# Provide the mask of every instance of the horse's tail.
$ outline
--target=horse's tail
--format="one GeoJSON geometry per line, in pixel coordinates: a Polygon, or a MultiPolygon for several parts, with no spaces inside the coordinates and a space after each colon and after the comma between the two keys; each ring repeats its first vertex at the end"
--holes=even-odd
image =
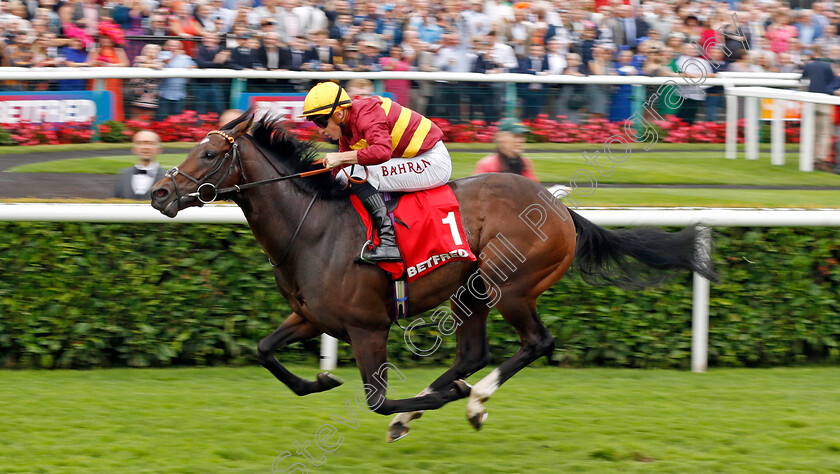
{"type": "Polygon", "coordinates": [[[657,285],[673,275],[673,270],[685,269],[697,272],[709,280],[717,281],[717,277],[710,254],[698,248],[697,229],[692,226],[675,233],[671,233],[655,228],[637,228],[625,230],[608,230],[593,223],[571,210],[569,210],[577,230],[577,240],[575,261],[578,269],[587,283],[595,285],[611,285],[628,289],[635,289],[657,285]]]}

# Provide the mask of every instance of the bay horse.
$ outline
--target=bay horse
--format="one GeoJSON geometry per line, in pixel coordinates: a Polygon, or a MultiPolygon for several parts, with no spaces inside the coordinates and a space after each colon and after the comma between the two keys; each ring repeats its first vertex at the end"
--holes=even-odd
{"type": "Polygon", "coordinates": [[[551,354],[556,343],[537,313],[536,298],[565,275],[574,261],[587,282],[633,288],[649,286],[678,269],[697,271],[709,279],[716,278],[710,256],[695,251],[696,231],[692,226],[675,233],[649,228],[613,231],[597,226],[566,207],[535,182],[517,175],[500,173],[471,176],[448,183],[457,198],[468,243],[478,260],[448,262],[437,270],[408,284],[409,316],[420,314],[451,299],[451,320],[456,326],[456,357],[454,365],[414,398],[387,399],[387,339],[394,316],[389,276],[374,265],[353,263],[366,239],[347,195],[327,173],[298,179],[295,175],[324,169],[316,163],[317,145],[297,139],[277,121],[266,117],[256,121],[249,111],[219,130],[211,132],[192,149],[182,164],[172,169],[152,189],[152,206],[171,218],[181,210],[220,198],[232,200],[241,208],[256,239],[272,264],[277,285],[294,312],[273,332],[258,343],[258,361],[298,396],[334,389],[343,382],[328,373],[320,373],[315,380],[305,380],[289,372],[274,356],[279,347],[326,333],[351,345],[364,384],[367,403],[376,414],[397,414],[389,426],[388,439],[393,442],[408,433],[410,421],[449,402],[467,397],[467,419],[478,430],[486,419],[485,401],[507,380],[534,360],[551,354]],[[488,364],[487,316],[494,305],[519,335],[522,348],[473,386],[462,381],[488,364]]]}

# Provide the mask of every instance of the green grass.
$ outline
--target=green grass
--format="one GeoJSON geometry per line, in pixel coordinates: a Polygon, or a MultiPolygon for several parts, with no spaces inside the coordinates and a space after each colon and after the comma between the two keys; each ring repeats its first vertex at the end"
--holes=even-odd
{"type": "Polygon", "coordinates": [[[784,190],[699,189],[662,189],[640,188],[602,188],[585,197],[578,197],[573,194],[578,203],[568,199],[563,199],[568,206],[593,207],[605,206],[610,207],[725,207],[748,208],[840,208],[840,191],[784,190]]]}
{"type": "MultiPolygon", "coordinates": [[[[83,173],[106,174],[118,174],[119,170],[132,164],[137,160],[132,156],[113,156],[67,159],[26,164],[11,168],[9,172],[52,173],[83,173]]],[[[158,160],[164,168],[172,167],[181,163],[186,156],[186,152],[182,154],[162,154],[157,156],[158,160]]]]}
{"type": "MultiPolygon", "coordinates": [[[[585,170],[594,174],[600,183],[651,184],[727,184],[837,186],[840,190],[840,176],[822,172],[804,173],[798,171],[796,158],[791,155],[784,166],[773,166],[769,164],[769,154],[765,154],[758,160],[726,160],[719,152],[676,152],[670,153],[633,152],[621,163],[612,163],[607,156],[601,155],[598,159],[598,164],[608,176],[604,176],[584,161],[581,153],[558,152],[554,153],[531,153],[527,154],[534,162],[540,179],[545,182],[566,182],[578,171],[585,170]]],[[[120,168],[130,165],[134,159],[129,156],[102,157],[59,160],[22,165],[9,170],[15,172],[107,173],[117,173],[120,168]]],[[[468,176],[472,173],[476,163],[485,153],[453,152],[453,178],[468,176]]],[[[163,166],[174,166],[182,162],[187,154],[166,154],[158,156],[163,166]]],[[[582,177],[580,181],[581,186],[587,181],[582,177]]]]}
{"type": "MultiPolygon", "coordinates": [[[[548,145],[557,145],[557,152],[530,152],[525,154],[534,160],[540,179],[547,183],[556,182],[567,183],[575,173],[589,171],[595,176],[599,184],[672,184],[719,185],[810,186],[835,186],[837,191],[793,190],[671,189],[609,189],[601,187],[589,196],[577,198],[581,206],[661,206],[798,207],[813,208],[836,207],[840,204],[840,176],[822,172],[804,173],[798,171],[798,154],[788,152],[786,165],[774,166],[770,164],[769,153],[762,153],[759,160],[748,161],[740,157],[735,160],[724,159],[722,151],[704,152],[689,152],[685,149],[708,149],[713,145],[660,144],[674,148],[674,152],[631,152],[622,163],[613,163],[607,156],[599,155],[598,163],[608,176],[604,176],[585,161],[580,151],[587,144],[530,144],[531,150],[542,149],[548,145]],[[571,152],[571,145],[575,145],[578,151],[571,152]]],[[[22,165],[9,170],[15,172],[47,172],[116,174],[120,169],[133,163],[132,156],[109,156],[103,157],[60,160],[22,165]]],[[[476,161],[492,150],[492,144],[454,144],[453,149],[467,149],[486,148],[486,152],[453,151],[453,178],[471,175],[476,161]]],[[[181,164],[187,153],[159,155],[162,166],[169,167],[181,164]]],[[[576,183],[583,189],[589,182],[584,173],[576,183]]]]}
{"type": "MultiPolygon", "coordinates": [[[[682,472],[835,471],[840,465],[840,406],[838,368],[726,369],[697,374],[680,371],[530,368],[510,380],[487,404],[490,417],[481,432],[475,432],[464,419],[464,401],[457,401],[414,422],[410,436],[392,445],[384,442],[389,418],[362,411],[352,398],[360,383],[355,368],[338,369],[346,385],[327,393],[298,398],[261,368],[233,368],[2,372],[0,390],[0,472],[271,472],[272,461],[285,450],[294,454],[278,466],[281,470],[301,461],[312,472],[474,472],[525,473],[632,471],[682,472]],[[343,438],[338,449],[324,454],[313,441],[316,430],[328,423],[338,429],[330,442],[343,438]],[[295,453],[294,443],[311,443],[307,450],[325,463],[316,468],[295,453]],[[331,421],[331,414],[348,418],[347,400],[360,425],[356,429],[331,421]]],[[[444,369],[405,369],[406,382],[390,379],[398,397],[412,396],[444,369]]],[[[291,368],[303,375],[313,376],[314,366],[291,368]]]]}

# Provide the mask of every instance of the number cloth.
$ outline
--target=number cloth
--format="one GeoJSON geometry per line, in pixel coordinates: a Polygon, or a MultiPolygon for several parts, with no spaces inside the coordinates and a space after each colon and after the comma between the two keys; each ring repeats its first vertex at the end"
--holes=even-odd
{"type": "MultiPolygon", "coordinates": [[[[476,257],[469,247],[463,227],[457,199],[449,186],[440,186],[429,190],[402,195],[391,217],[394,222],[396,240],[403,257],[403,262],[379,262],[379,266],[396,280],[405,272],[409,282],[426,275],[448,262],[456,260],[476,261],[476,257]]],[[[356,196],[351,195],[351,201],[357,213],[364,224],[368,240],[374,232],[368,213],[356,196]]],[[[374,245],[378,245],[378,236],[374,236],[374,245]]]]}

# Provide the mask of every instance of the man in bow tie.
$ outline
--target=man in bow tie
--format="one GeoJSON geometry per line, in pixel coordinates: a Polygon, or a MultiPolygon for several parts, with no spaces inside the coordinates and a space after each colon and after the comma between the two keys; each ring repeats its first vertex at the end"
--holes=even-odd
{"type": "Polygon", "coordinates": [[[133,143],[132,151],[138,159],[135,165],[121,170],[114,189],[113,197],[126,199],[143,200],[150,200],[150,190],[153,184],[164,177],[165,172],[154,158],[161,153],[160,138],[155,132],[144,130],[136,132],[132,139],[133,143]]]}

